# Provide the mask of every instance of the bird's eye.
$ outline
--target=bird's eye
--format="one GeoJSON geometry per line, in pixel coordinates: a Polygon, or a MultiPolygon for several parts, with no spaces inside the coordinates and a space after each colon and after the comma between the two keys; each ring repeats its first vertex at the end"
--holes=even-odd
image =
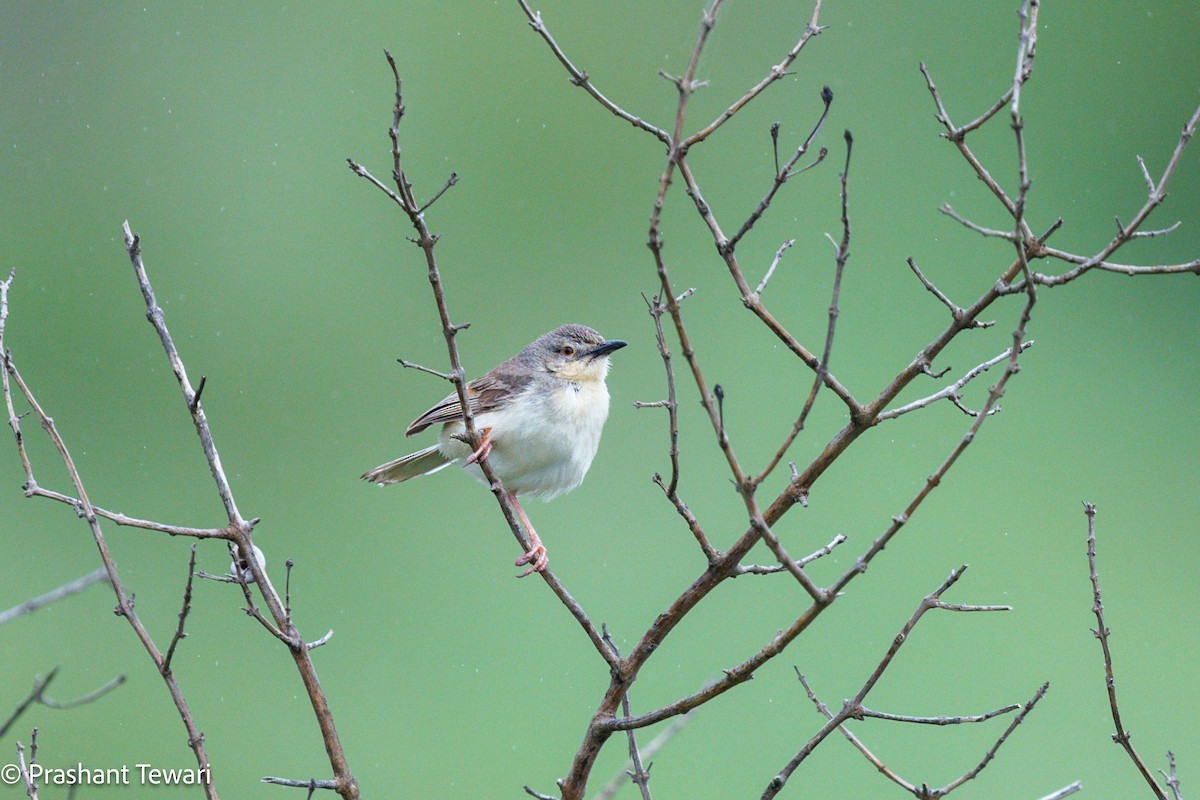
{"type": "Polygon", "coordinates": [[[576,351],[573,346],[568,344],[569,345],[564,345],[561,349],[561,353],[566,356],[573,356],[576,351]]]}

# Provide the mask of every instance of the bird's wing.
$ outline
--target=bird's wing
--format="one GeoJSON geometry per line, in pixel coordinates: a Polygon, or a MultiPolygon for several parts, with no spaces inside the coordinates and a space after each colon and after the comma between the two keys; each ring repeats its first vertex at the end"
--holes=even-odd
{"type": "MultiPolygon", "coordinates": [[[[532,378],[498,371],[494,371],[467,384],[467,394],[472,414],[476,415],[496,410],[511,398],[522,392],[532,378]]],[[[433,425],[463,420],[462,410],[457,393],[452,393],[412,422],[406,432],[406,437],[423,431],[433,425]]]]}

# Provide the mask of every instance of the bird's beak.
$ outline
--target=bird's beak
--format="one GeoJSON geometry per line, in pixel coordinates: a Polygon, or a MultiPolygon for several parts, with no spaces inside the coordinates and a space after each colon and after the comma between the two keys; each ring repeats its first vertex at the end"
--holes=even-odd
{"type": "Polygon", "coordinates": [[[598,345],[585,354],[589,359],[594,359],[601,356],[606,356],[617,350],[626,346],[627,342],[620,340],[607,340],[598,345]]]}

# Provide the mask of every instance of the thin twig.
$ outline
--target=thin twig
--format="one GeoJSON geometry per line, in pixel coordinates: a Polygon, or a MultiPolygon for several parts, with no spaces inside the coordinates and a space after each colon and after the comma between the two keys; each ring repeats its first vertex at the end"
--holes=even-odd
{"type": "Polygon", "coordinates": [[[331,628],[327,633],[318,639],[305,644],[305,649],[312,650],[318,648],[329,642],[335,632],[331,628]]]}
{"type": "MultiPolygon", "coordinates": [[[[893,419],[943,399],[959,400],[961,391],[967,384],[993,367],[1011,358],[1012,347],[1002,353],[974,367],[953,383],[936,393],[891,410],[880,413],[876,418],[877,422],[893,419]]],[[[1020,351],[1022,352],[1035,344],[1033,339],[1021,342],[1020,351]]],[[[962,410],[970,416],[977,416],[978,412],[971,411],[959,405],[962,410]]],[[[1001,407],[997,405],[988,410],[989,415],[998,411],[1001,407]]]]}
{"type": "Polygon", "coordinates": [[[1087,518],[1087,555],[1094,602],[1092,610],[1097,620],[1097,627],[1092,631],[1101,644],[1104,662],[1105,679],[1111,712],[1116,732],[1112,740],[1124,749],[1141,775],[1159,800],[1167,800],[1167,796],[1133,746],[1130,732],[1123,726],[1116,691],[1112,655],[1109,643],[1110,631],[1106,625],[1097,564],[1095,527],[1096,505],[1084,502],[1084,512],[1087,518]]]}
{"type": "Polygon", "coordinates": [[[977,765],[963,775],[939,789],[935,790],[937,796],[944,796],[977,776],[994,758],[999,749],[1013,732],[1024,720],[1049,689],[1049,682],[1042,685],[1031,699],[1025,704],[1006,729],[977,765]]]}
{"type": "MultiPolygon", "coordinates": [[[[831,553],[834,548],[848,540],[844,534],[837,534],[829,543],[810,554],[796,561],[797,567],[803,567],[816,560],[831,553]]],[[[747,574],[758,575],[776,574],[787,570],[785,566],[780,564],[768,565],[738,565],[734,574],[739,575],[747,574]]]]}
{"type": "Polygon", "coordinates": [[[162,669],[169,672],[171,668],[171,663],[177,646],[182,639],[186,637],[185,628],[186,620],[191,608],[192,590],[195,573],[195,565],[197,544],[192,544],[187,579],[183,595],[182,607],[178,617],[178,625],[165,656],[162,669]]]}
{"type": "Polygon", "coordinates": [[[519,0],[520,6],[528,19],[530,27],[539,34],[571,76],[571,82],[585,90],[603,106],[616,116],[656,137],[662,142],[669,145],[671,140],[667,133],[619,107],[605,96],[593,83],[586,72],[577,68],[564,53],[548,30],[542,19],[540,12],[534,12],[525,0],[519,0]]]}
{"type": "Polygon", "coordinates": [[[0,613],[0,625],[22,616],[30,614],[61,599],[78,593],[95,583],[108,580],[107,571],[103,567],[55,589],[38,596],[29,599],[11,608],[0,613]]]}
{"type": "MultiPolygon", "coordinates": [[[[633,783],[638,786],[643,800],[652,800],[649,789],[649,774],[643,763],[642,754],[639,749],[636,739],[636,733],[632,728],[626,731],[631,769],[629,775],[633,783]]],[[[620,658],[620,652],[605,626],[602,626],[604,640],[615,654],[620,658]]],[[[622,710],[625,717],[631,716],[631,704],[628,690],[622,696],[622,710]]]]}
{"type": "Polygon", "coordinates": [[[1180,782],[1176,770],[1176,760],[1173,751],[1167,751],[1166,755],[1168,762],[1168,772],[1159,771],[1163,777],[1164,781],[1172,793],[1174,800],[1182,800],[1180,782]]]}
{"type": "Polygon", "coordinates": [[[402,358],[398,358],[397,361],[403,367],[420,371],[440,378],[447,381],[453,382],[453,376],[447,373],[432,369],[413,362],[408,361],[402,358]]]}
{"type": "Polygon", "coordinates": [[[783,254],[786,250],[794,245],[796,239],[790,239],[785,241],[777,251],[767,271],[755,290],[755,294],[761,296],[781,260],[783,254]]]}
{"type": "Polygon", "coordinates": [[[319,789],[339,792],[339,781],[335,780],[320,780],[314,779],[304,780],[300,780],[269,776],[262,777],[260,782],[282,786],[312,790],[319,789]]]}
{"type": "Polygon", "coordinates": [[[797,753],[769,782],[762,795],[762,800],[769,800],[777,795],[797,768],[833,730],[839,729],[844,722],[859,715],[862,710],[862,703],[890,665],[901,647],[909,638],[911,632],[928,611],[947,607],[941,600],[941,595],[950,589],[961,577],[968,566],[962,565],[951,573],[933,592],[922,599],[917,608],[904,624],[884,656],[853,698],[845,702],[839,712],[830,716],[826,725],[803,745],[797,753]]]}
{"type": "Polygon", "coordinates": [[[831,89],[827,86],[822,89],[821,96],[824,106],[822,113],[808,136],[799,146],[794,154],[782,167],[778,167],[776,151],[776,170],[772,185],[758,205],[728,242],[727,247],[734,248],[768,209],[776,194],[786,181],[798,174],[809,169],[823,161],[829,151],[822,147],[816,161],[804,168],[795,171],[795,166],[806,153],[822,127],[829,113],[833,97],[831,89]]]}
{"type": "Polygon", "coordinates": [[[760,473],[752,479],[756,486],[767,478],[782,459],[804,427],[806,420],[814,405],[819,391],[824,384],[829,372],[829,365],[837,320],[839,315],[839,298],[844,269],[849,257],[849,248],[851,237],[851,226],[848,211],[848,175],[852,152],[853,140],[850,130],[845,130],[846,155],[844,168],[840,175],[841,193],[841,218],[843,229],[843,237],[835,249],[835,273],[830,304],[828,310],[828,321],[824,348],[811,389],[791,430],[772,458],[760,473]]]}
{"type": "Polygon", "coordinates": [[[989,228],[977,224],[961,216],[948,204],[944,204],[937,210],[957,221],[965,227],[986,237],[1001,238],[1010,241],[1019,241],[1019,237],[1011,231],[1006,231],[989,228]]]}
{"type": "Polygon", "coordinates": [[[1166,198],[1165,188],[1175,171],[1186,147],[1200,124],[1200,105],[1185,124],[1178,141],[1158,181],[1153,184],[1146,201],[1128,224],[1103,248],[1091,257],[1074,256],[1060,251],[1047,249],[1046,254],[1078,265],[1073,269],[1056,276],[1038,276],[1037,280],[1041,285],[1054,286],[1063,285],[1093,269],[1121,272],[1131,275],[1144,274],[1167,274],[1175,272],[1200,272],[1200,260],[1188,264],[1139,267],[1109,263],[1109,257],[1136,234],[1145,220],[1166,198]]]}
{"type": "Polygon", "coordinates": [[[873,718],[887,721],[938,726],[975,723],[980,723],[1021,708],[1020,704],[1012,704],[983,714],[973,715],[947,716],[924,716],[902,715],[877,711],[864,707],[860,708],[858,714],[859,718],[873,718]]]}
{"type": "MultiPolygon", "coordinates": [[[[798,56],[809,40],[826,30],[818,24],[822,4],[822,0],[816,0],[811,18],[802,36],[779,63],[772,67],[766,76],[751,88],[740,98],[723,111],[709,124],[687,138],[683,143],[685,150],[706,139],[769,86],[786,75],[788,69],[798,56]]],[[[680,139],[676,135],[675,142],[680,139]]]]}
{"type": "Polygon", "coordinates": [[[37,745],[36,740],[38,729],[34,728],[31,735],[30,757],[27,764],[25,756],[25,749],[21,741],[17,741],[16,745],[18,768],[21,779],[26,788],[26,793],[30,800],[38,800],[38,785],[31,775],[31,768],[36,762],[36,755],[37,745]]]}
{"type": "MultiPolygon", "coordinates": [[[[910,268],[924,287],[949,309],[953,318],[959,321],[964,315],[964,310],[951,301],[943,292],[926,277],[917,265],[912,257],[906,259],[910,268]]],[[[992,322],[982,322],[973,319],[968,327],[981,328],[991,327],[992,322]]],[[[1052,233],[1054,229],[1046,234],[1052,233]]]]}
{"type": "Polygon", "coordinates": [[[33,688],[26,698],[20,702],[6,721],[0,727],[0,740],[4,736],[29,707],[40,701],[46,688],[56,677],[60,668],[56,666],[45,675],[36,677],[33,688]]]}
{"type": "MultiPolygon", "coordinates": [[[[45,695],[43,685],[43,693],[38,697],[38,702],[45,707],[57,710],[68,710],[89,704],[101,698],[126,682],[127,676],[122,674],[116,676],[101,686],[79,697],[64,701],[59,701],[45,695]]],[[[0,732],[0,738],[4,734],[0,732]]]]}
{"type": "Polygon", "coordinates": [[[1076,781],[1040,799],[1041,800],[1060,800],[1074,794],[1082,789],[1082,781],[1076,781]]]}
{"type": "MultiPolygon", "coordinates": [[[[694,711],[679,716],[667,727],[651,740],[648,744],[641,748],[640,752],[643,759],[649,761],[672,739],[684,728],[696,712],[694,711]]],[[[624,765],[602,789],[591,800],[609,800],[632,777],[631,773],[634,767],[630,760],[624,765]]]]}

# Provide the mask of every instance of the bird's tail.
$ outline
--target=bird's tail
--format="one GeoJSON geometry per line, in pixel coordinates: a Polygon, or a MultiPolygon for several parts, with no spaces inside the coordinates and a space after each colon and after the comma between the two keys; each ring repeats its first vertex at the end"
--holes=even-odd
{"type": "Polygon", "coordinates": [[[363,474],[361,478],[381,486],[406,480],[414,477],[433,473],[454,462],[442,454],[436,445],[383,464],[363,474]]]}

